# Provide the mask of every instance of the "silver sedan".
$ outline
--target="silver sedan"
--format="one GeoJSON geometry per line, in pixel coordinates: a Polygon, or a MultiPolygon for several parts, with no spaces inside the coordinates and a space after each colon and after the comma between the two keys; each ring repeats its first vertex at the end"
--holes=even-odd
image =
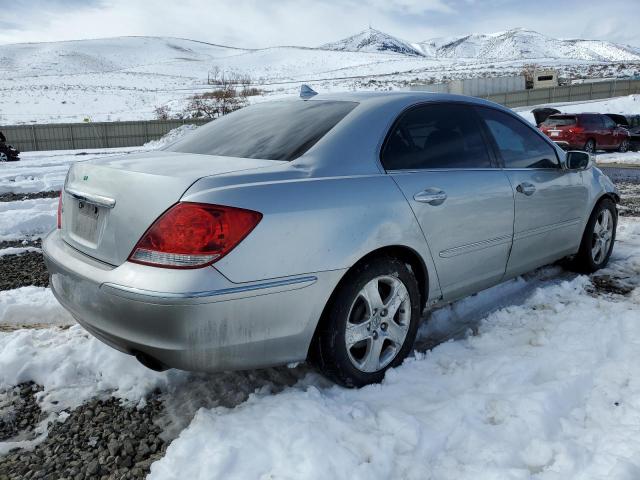
{"type": "Polygon", "coordinates": [[[45,239],[44,249],[55,296],[89,332],[113,347],[133,355],[149,367],[207,371],[254,368],[310,360],[328,377],[349,387],[381,381],[387,368],[399,365],[411,349],[422,314],[434,306],[450,302],[567,256],[574,269],[592,273],[607,264],[615,239],[618,195],[614,186],[584,152],[564,152],[513,112],[493,103],[461,96],[405,92],[401,93],[351,93],[260,103],[216,120],[160,151],[76,163],[69,171],[60,200],[58,228],[45,239]]]}

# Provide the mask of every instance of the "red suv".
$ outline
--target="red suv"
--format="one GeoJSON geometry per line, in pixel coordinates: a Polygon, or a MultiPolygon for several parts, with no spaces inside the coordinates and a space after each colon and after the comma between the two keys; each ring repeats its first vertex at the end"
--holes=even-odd
{"type": "Polygon", "coordinates": [[[562,148],[582,150],[593,153],[597,150],[617,150],[624,153],[629,149],[630,135],[627,130],[619,126],[611,119],[605,115],[594,113],[583,113],[581,114],[555,114],[548,117],[539,127],[549,137],[562,148]]]}

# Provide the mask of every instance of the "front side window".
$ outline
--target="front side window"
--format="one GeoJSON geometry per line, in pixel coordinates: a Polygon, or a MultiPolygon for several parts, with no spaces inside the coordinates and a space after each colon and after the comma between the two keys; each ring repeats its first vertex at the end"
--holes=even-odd
{"type": "Polygon", "coordinates": [[[446,104],[429,104],[415,107],[402,114],[389,133],[382,151],[381,160],[385,170],[445,169],[454,168],[491,168],[491,162],[481,130],[481,125],[477,116],[471,107],[460,104],[446,104]]]}
{"type": "Polygon", "coordinates": [[[247,107],[217,119],[202,127],[192,134],[170,145],[166,150],[177,152],[247,158],[290,161],[302,155],[314,145],[351,111],[358,105],[354,101],[296,101],[266,102],[247,107]]]}
{"type": "Polygon", "coordinates": [[[523,122],[509,114],[495,109],[479,107],[479,111],[495,141],[496,145],[504,163],[505,168],[561,168],[555,150],[530,127],[523,122]]]}

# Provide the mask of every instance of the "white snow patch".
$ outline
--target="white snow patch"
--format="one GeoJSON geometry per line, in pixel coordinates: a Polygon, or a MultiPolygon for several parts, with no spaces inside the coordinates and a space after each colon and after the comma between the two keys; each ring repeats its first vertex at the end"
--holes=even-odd
{"type": "Polygon", "coordinates": [[[170,380],[179,378],[187,374],[177,371],[159,373],[148,369],[137,362],[134,357],[123,353],[109,347],[93,337],[77,324],[67,329],[25,329],[0,334],[0,390],[24,382],[33,381],[43,386],[44,390],[39,399],[41,407],[47,411],[58,411],[79,406],[90,398],[100,394],[108,393],[118,398],[137,403],[142,398],[155,389],[165,387],[170,380]]]}
{"type": "Polygon", "coordinates": [[[0,249],[0,257],[8,255],[12,255],[21,254],[29,252],[41,252],[41,248],[31,247],[9,247],[0,249]]]}
{"type": "Polygon", "coordinates": [[[0,291],[0,325],[24,325],[47,324],[70,325],[75,323],[71,316],[58,302],[49,288],[32,286],[27,286],[16,289],[0,291]]]}
{"type": "Polygon", "coordinates": [[[9,240],[18,239],[26,237],[39,237],[56,227],[56,222],[58,199],[54,198],[40,198],[36,199],[8,202],[0,202],[0,240],[9,240]]]}

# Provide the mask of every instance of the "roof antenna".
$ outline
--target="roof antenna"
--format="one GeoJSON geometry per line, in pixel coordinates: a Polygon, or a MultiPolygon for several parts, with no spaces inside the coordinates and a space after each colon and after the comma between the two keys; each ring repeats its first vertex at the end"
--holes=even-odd
{"type": "Polygon", "coordinates": [[[306,100],[318,94],[317,93],[317,92],[313,90],[309,85],[303,84],[300,88],[300,97],[304,100],[306,100]]]}

